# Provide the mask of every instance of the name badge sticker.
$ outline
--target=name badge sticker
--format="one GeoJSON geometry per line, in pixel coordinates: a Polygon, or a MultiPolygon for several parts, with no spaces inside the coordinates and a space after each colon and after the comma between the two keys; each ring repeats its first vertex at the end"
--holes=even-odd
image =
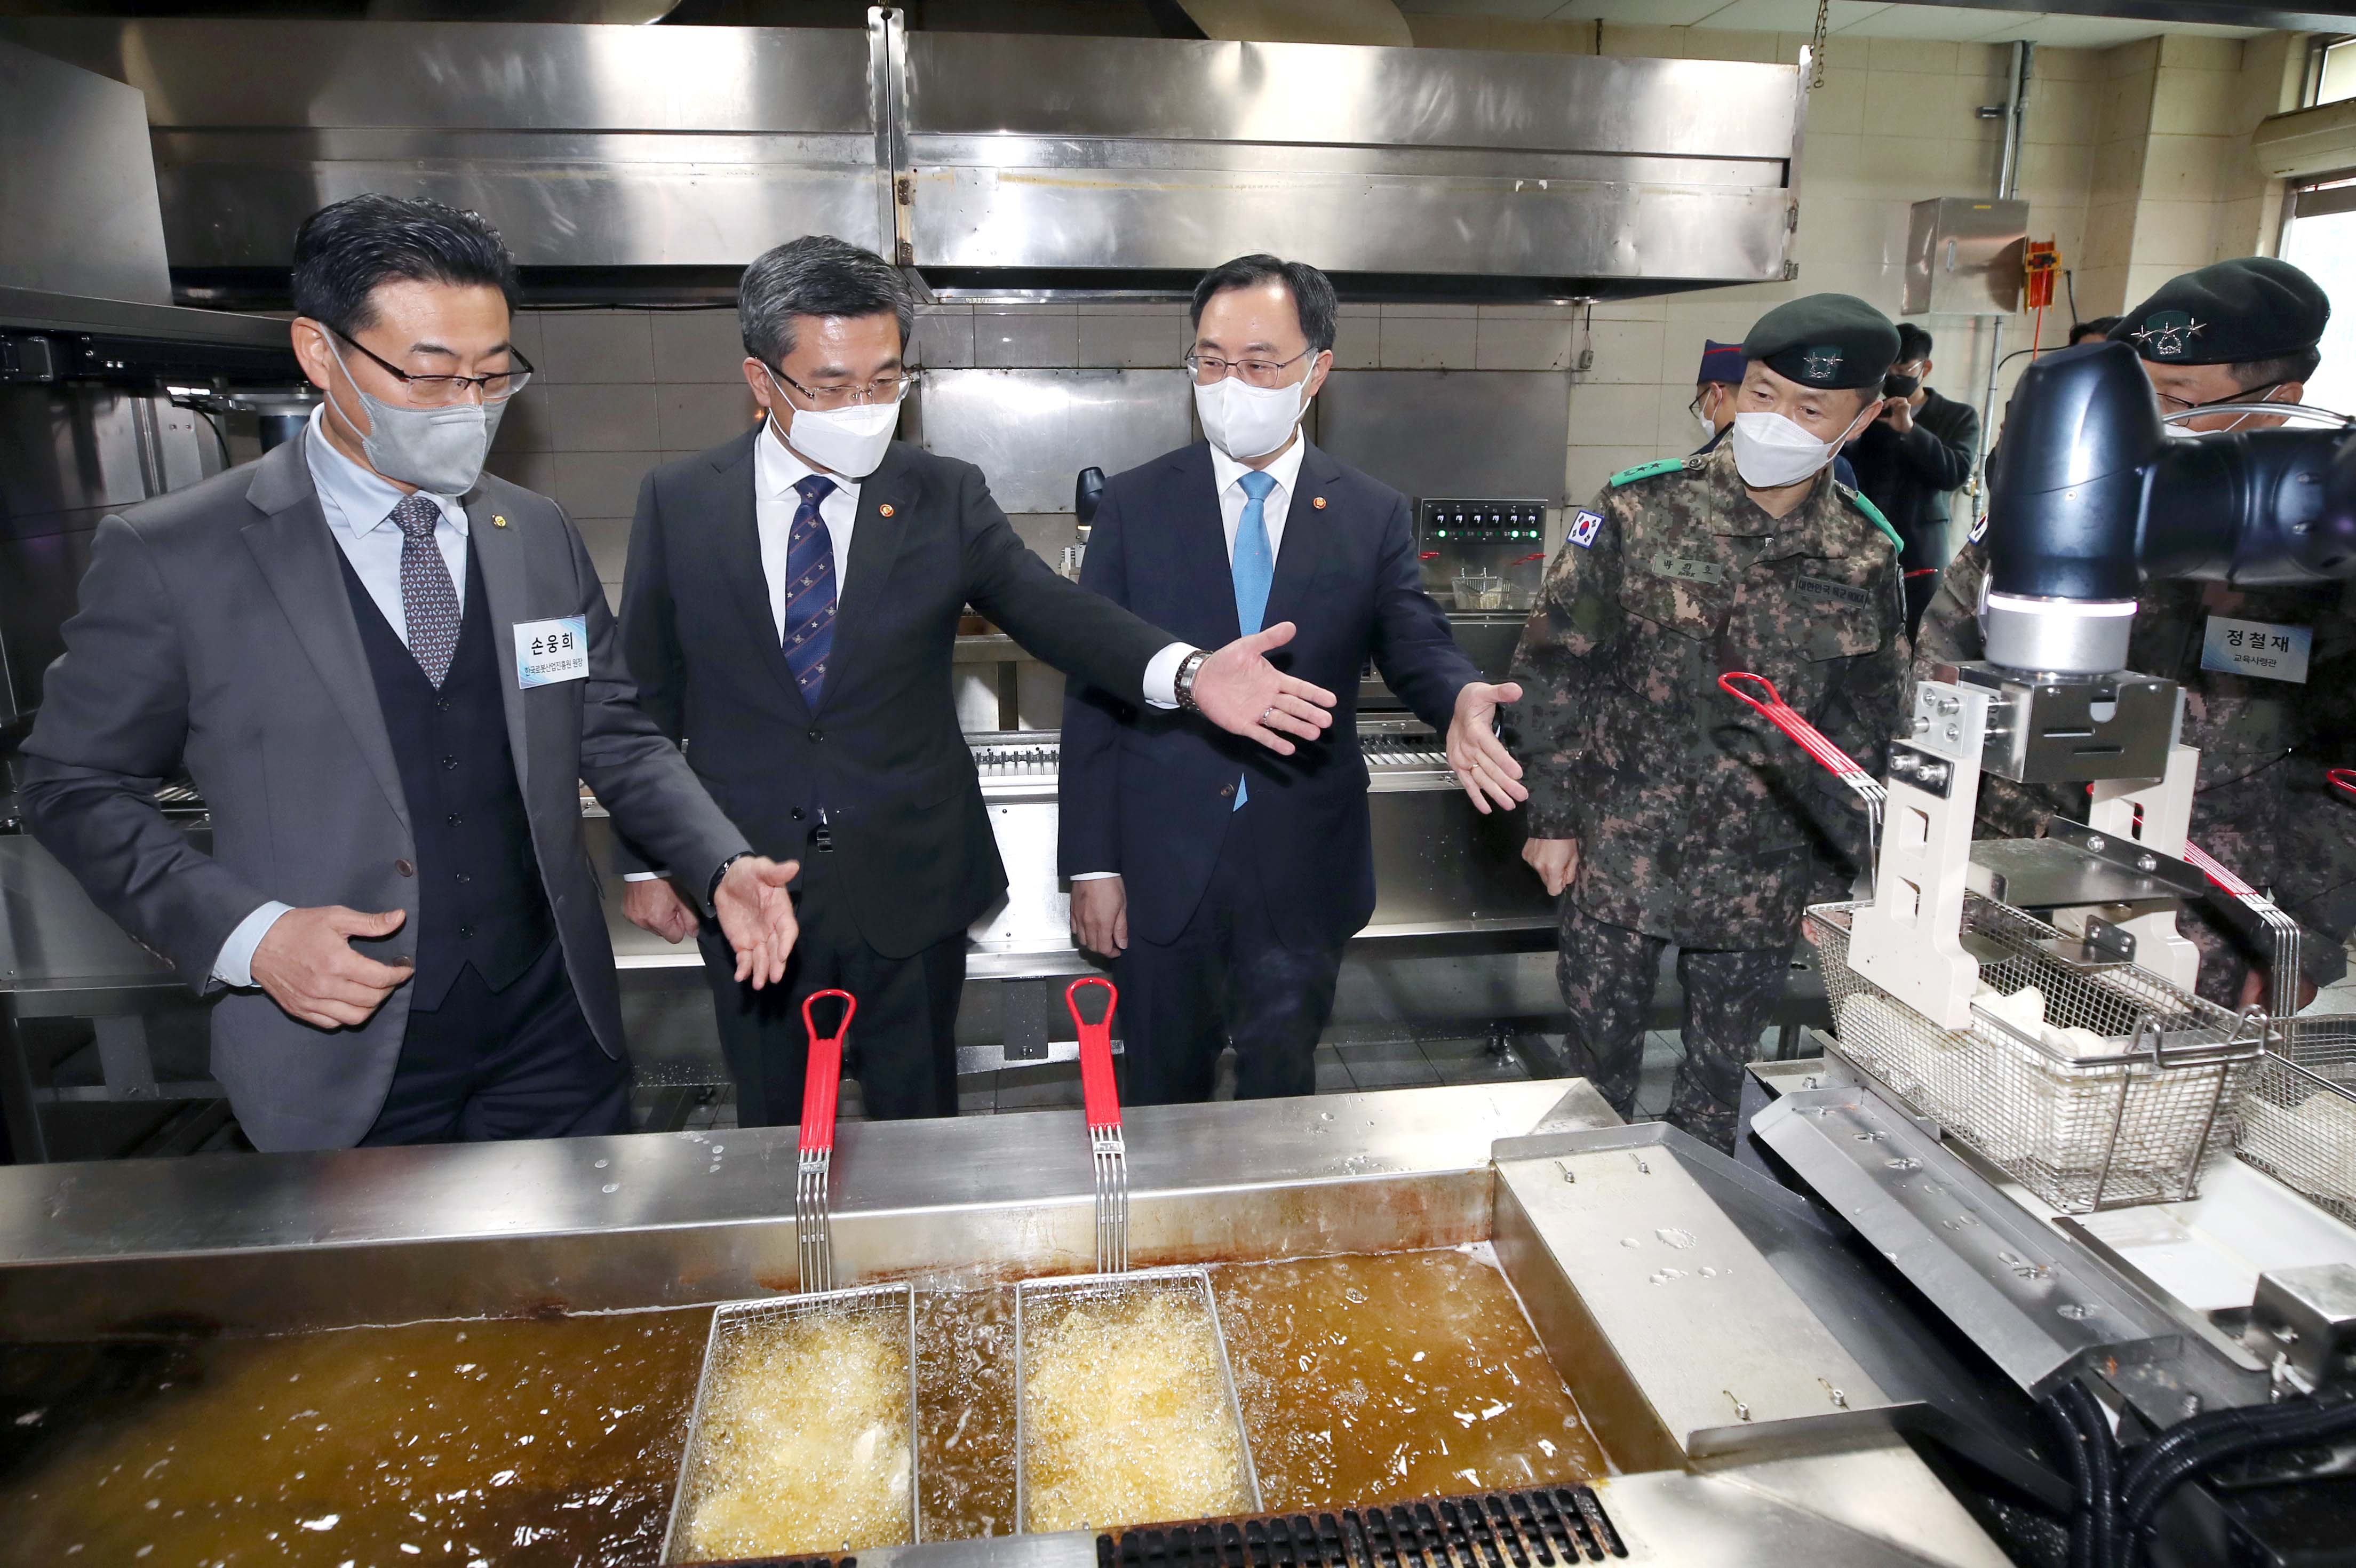
{"type": "Polygon", "coordinates": [[[588,671],[585,618],[580,616],[551,619],[514,624],[517,673],[519,687],[528,688],[584,679],[588,671]]]}
{"type": "Polygon", "coordinates": [[[2233,619],[2213,615],[2207,619],[2201,664],[2204,670],[2298,683],[2307,682],[2312,639],[2312,628],[2233,619]]]}

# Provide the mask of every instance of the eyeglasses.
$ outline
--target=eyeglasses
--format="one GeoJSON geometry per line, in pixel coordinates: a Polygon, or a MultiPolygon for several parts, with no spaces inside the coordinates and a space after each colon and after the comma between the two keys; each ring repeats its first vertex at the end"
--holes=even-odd
{"type": "Polygon", "coordinates": [[[506,352],[517,368],[481,375],[419,374],[409,372],[385,360],[339,328],[331,326],[327,329],[402,384],[411,404],[423,407],[453,406],[464,401],[469,389],[478,390],[485,403],[502,403],[524,388],[534,371],[523,355],[510,346],[506,352]]]}
{"type": "Polygon", "coordinates": [[[921,383],[924,372],[920,367],[909,367],[876,378],[865,383],[845,382],[807,388],[780,370],[766,367],[773,377],[808,399],[813,412],[830,411],[853,405],[894,403],[921,383]]]}
{"type": "Polygon", "coordinates": [[[1239,374],[1247,383],[1272,388],[1285,369],[1305,358],[1312,358],[1320,350],[1310,349],[1287,360],[1275,361],[1257,358],[1231,360],[1217,356],[1189,352],[1183,362],[1196,381],[1207,384],[1222,380],[1231,373],[1239,374]]]}
{"type": "Polygon", "coordinates": [[[2228,395],[2198,403],[2155,392],[2156,401],[2164,415],[2176,415],[2205,408],[2271,401],[2271,394],[2288,382],[2278,381],[2228,395]]]}

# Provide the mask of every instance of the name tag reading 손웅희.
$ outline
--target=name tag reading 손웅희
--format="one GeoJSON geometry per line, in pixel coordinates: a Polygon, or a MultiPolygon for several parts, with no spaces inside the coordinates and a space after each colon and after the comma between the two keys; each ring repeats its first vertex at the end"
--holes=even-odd
{"type": "Polygon", "coordinates": [[[588,652],[585,619],[583,616],[514,624],[518,685],[527,688],[584,679],[588,671],[588,652]]]}
{"type": "Polygon", "coordinates": [[[2204,670],[2300,683],[2307,682],[2313,628],[2308,627],[2239,620],[2211,615],[2206,624],[2201,664],[2204,670]]]}

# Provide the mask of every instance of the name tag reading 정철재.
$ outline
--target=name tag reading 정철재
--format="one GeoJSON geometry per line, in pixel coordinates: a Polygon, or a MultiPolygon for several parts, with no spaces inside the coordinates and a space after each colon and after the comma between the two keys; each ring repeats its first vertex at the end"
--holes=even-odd
{"type": "Polygon", "coordinates": [[[2207,620],[2201,663],[2204,670],[2301,683],[2307,681],[2313,629],[2308,627],[2239,620],[2212,615],[2207,620]]]}
{"type": "Polygon", "coordinates": [[[514,625],[518,682],[520,687],[528,688],[584,679],[588,671],[585,618],[580,616],[520,623],[514,625]]]}

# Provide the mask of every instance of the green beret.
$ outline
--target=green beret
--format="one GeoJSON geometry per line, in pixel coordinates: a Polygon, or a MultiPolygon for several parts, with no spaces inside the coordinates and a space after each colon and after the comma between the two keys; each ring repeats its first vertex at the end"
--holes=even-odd
{"type": "Polygon", "coordinates": [[[1741,344],[1747,360],[1764,362],[1780,375],[1807,387],[1853,389],[1879,386],[1899,353],[1899,335],[1890,319],[1866,302],[1852,295],[1827,293],[1805,296],[1777,306],[1760,318],[1741,344]]]}
{"type": "Polygon", "coordinates": [[[2321,338],[2330,312],[2327,295],[2308,274],[2291,263],[2270,257],[2246,257],[2218,263],[2171,279],[2120,320],[2108,335],[2112,340],[2128,342],[2144,360],[2160,363],[2190,365],[2228,364],[2272,359],[2314,348],[2321,338]]]}

